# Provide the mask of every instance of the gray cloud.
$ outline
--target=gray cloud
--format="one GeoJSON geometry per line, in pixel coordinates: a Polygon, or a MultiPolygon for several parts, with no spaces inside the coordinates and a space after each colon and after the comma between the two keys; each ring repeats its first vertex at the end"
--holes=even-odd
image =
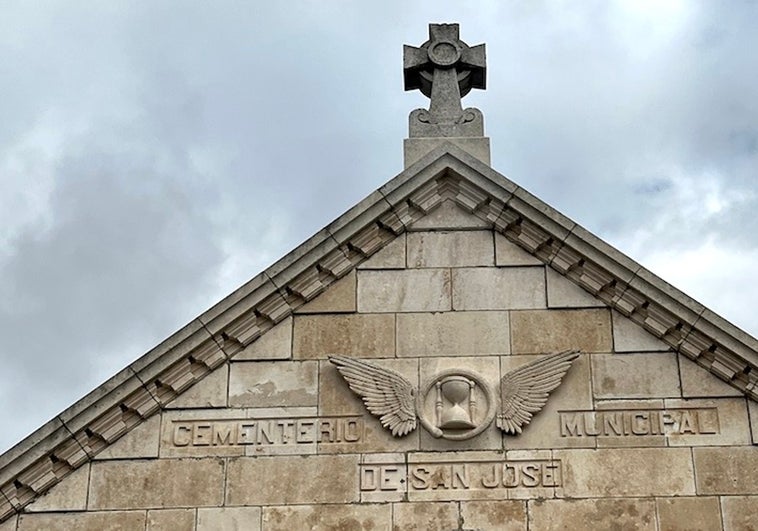
{"type": "Polygon", "coordinates": [[[581,6],[549,2],[387,2],[380,4],[332,2],[186,4],[177,2],[93,6],[73,3],[5,6],[0,26],[0,264],[0,362],[0,424],[11,427],[0,436],[0,448],[7,447],[272,262],[401,170],[408,111],[427,103],[420,94],[402,94],[401,45],[425,41],[427,22],[459,21],[465,41],[488,44],[488,91],[471,93],[464,103],[484,110],[487,132],[492,138],[494,167],[748,330],[758,332],[758,321],[748,309],[758,293],[743,282],[758,260],[755,178],[758,166],[757,37],[752,27],[758,13],[756,2],[703,2],[585,2],[581,6]]]}

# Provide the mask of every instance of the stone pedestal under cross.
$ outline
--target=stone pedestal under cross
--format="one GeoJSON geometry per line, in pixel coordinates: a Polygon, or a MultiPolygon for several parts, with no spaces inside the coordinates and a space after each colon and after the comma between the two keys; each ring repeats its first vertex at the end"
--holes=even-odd
{"type": "Polygon", "coordinates": [[[404,74],[405,90],[419,90],[430,99],[429,109],[416,109],[409,115],[409,137],[405,142],[405,157],[406,167],[445,140],[456,143],[478,158],[489,164],[489,139],[484,137],[483,116],[478,108],[462,108],[461,99],[474,88],[486,89],[486,65],[485,44],[469,46],[459,38],[459,24],[429,24],[429,40],[419,47],[404,45],[404,74]]]}

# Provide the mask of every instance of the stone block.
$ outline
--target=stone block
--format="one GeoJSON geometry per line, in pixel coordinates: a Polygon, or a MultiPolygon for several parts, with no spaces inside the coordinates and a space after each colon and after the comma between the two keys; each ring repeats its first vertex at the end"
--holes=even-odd
{"type": "Polygon", "coordinates": [[[409,268],[426,268],[480,266],[494,266],[494,247],[492,231],[455,231],[453,232],[417,232],[409,233],[407,237],[407,259],[409,268]]]}
{"type": "Polygon", "coordinates": [[[292,356],[292,343],[293,319],[289,317],[276,325],[240,352],[234,356],[234,361],[251,360],[261,360],[290,359],[292,356]]]}
{"type": "Polygon", "coordinates": [[[724,531],[752,531],[758,529],[758,496],[736,496],[734,497],[722,497],[721,502],[723,517],[723,526],[724,531]]]}
{"type": "Polygon", "coordinates": [[[495,262],[497,266],[521,266],[544,265],[542,261],[532,255],[525,250],[510,241],[499,233],[495,233],[495,262]]]}
{"type": "MultiPolygon", "coordinates": [[[[461,369],[474,373],[480,380],[476,387],[487,386],[492,390],[493,407],[496,414],[499,401],[497,389],[499,385],[500,377],[499,357],[494,356],[487,357],[447,358],[436,357],[422,360],[419,365],[420,384],[419,393],[420,399],[429,406],[424,411],[427,419],[434,425],[434,414],[435,391],[432,385],[443,372],[450,371],[454,374],[461,369]],[[421,394],[425,388],[429,388],[429,394],[425,396],[421,394]]],[[[493,421],[484,431],[472,438],[464,440],[450,440],[443,438],[437,438],[421,426],[420,439],[421,451],[501,450],[503,445],[502,434],[493,421]]],[[[481,396],[477,403],[481,422],[486,413],[487,403],[481,396]]]]}
{"type": "MultiPolygon", "coordinates": [[[[664,399],[650,399],[648,400],[595,400],[595,413],[589,419],[585,418],[583,428],[586,436],[588,428],[593,431],[600,431],[600,435],[595,436],[598,448],[641,447],[667,447],[667,435],[657,433],[661,427],[654,421],[660,418],[651,419],[651,411],[657,411],[659,415],[663,413],[664,407],[664,399]],[[635,411],[644,411],[642,418],[642,430],[637,425],[635,429],[642,434],[637,434],[632,427],[635,411]],[[617,431],[622,435],[616,436],[617,431]],[[655,433],[651,433],[655,426],[655,433]]],[[[672,431],[676,426],[668,425],[663,429],[672,431]]],[[[563,425],[562,430],[568,430],[563,425]]]]}
{"type": "Polygon", "coordinates": [[[147,513],[147,531],[195,531],[195,509],[167,509],[163,510],[149,510],[147,513]]]}
{"type": "Polygon", "coordinates": [[[18,531],[69,531],[73,530],[80,531],[127,530],[137,530],[145,529],[146,521],[146,511],[108,511],[106,512],[71,513],[50,513],[24,514],[20,516],[18,523],[18,531]]]}
{"type": "Polygon", "coordinates": [[[360,475],[360,493],[361,503],[404,501],[407,497],[407,474],[406,453],[368,453],[361,456],[360,475]]]}
{"type": "Polygon", "coordinates": [[[296,359],[323,359],[330,355],[342,355],[360,357],[395,357],[395,316],[391,314],[367,314],[365,315],[328,315],[296,316],[294,325],[293,354],[296,359]]]}
{"type": "Polygon", "coordinates": [[[242,458],[233,459],[228,462],[226,493],[227,505],[273,505],[335,503],[351,503],[359,501],[358,478],[359,455],[320,455],[303,457],[293,456],[242,458]]]}
{"type": "Polygon", "coordinates": [[[488,222],[464,210],[454,201],[450,199],[446,199],[430,212],[412,224],[407,230],[412,231],[437,230],[462,230],[485,229],[491,226],[488,222]]]}
{"type": "Polygon", "coordinates": [[[545,289],[545,267],[514,267],[512,268],[464,268],[454,269],[452,278],[453,309],[458,310],[495,310],[518,309],[539,309],[546,308],[545,289]]]}
{"type": "Polygon", "coordinates": [[[407,502],[393,504],[393,531],[435,531],[447,529],[459,529],[458,516],[459,518],[458,504],[454,502],[407,502]]]}
{"type": "Polygon", "coordinates": [[[605,303],[593,295],[555,271],[549,267],[546,267],[547,293],[547,304],[549,308],[572,308],[595,307],[606,307],[605,303]]]}
{"type": "Polygon", "coordinates": [[[403,233],[390,242],[374,254],[367,260],[361,263],[357,269],[404,269],[406,266],[406,234],[403,233]]]}
{"type": "Polygon", "coordinates": [[[530,526],[530,531],[550,531],[558,529],[585,530],[593,529],[632,530],[641,530],[656,531],[656,514],[654,501],[646,499],[623,499],[570,500],[538,500],[529,502],[530,526]]]}
{"type": "Polygon", "coordinates": [[[531,311],[514,311],[510,313],[513,354],[524,354],[556,352],[569,349],[577,349],[587,353],[600,352],[610,352],[612,347],[610,315],[607,309],[589,309],[587,310],[553,310],[531,311]]]}
{"type": "Polygon", "coordinates": [[[691,415],[692,426],[679,426],[678,430],[668,436],[668,446],[720,446],[747,445],[751,443],[750,427],[748,417],[747,406],[745,398],[725,398],[721,399],[665,399],[665,409],[696,409],[695,415],[691,415]]]}
{"type": "Polygon", "coordinates": [[[295,310],[295,314],[302,313],[347,313],[356,311],[356,275],[355,270],[351,272],[335,282],[313,300],[295,310]]]}
{"type": "Polygon", "coordinates": [[[685,398],[708,397],[739,397],[744,396],[740,391],[725,382],[695,362],[684,356],[679,356],[679,366],[682,389],[682,393],[685,398]]]}
{"type": "Polygon", "coordinates": [[[309,407],[225,409],[207,410],[186,410],[165,412],[163,418],[160,454],[162,458],[185,457],[208,457],[219,456],[230,457],[248,455],[292,455],[315,454],[317,449],[317,438],[315,432],[317,410],[315,406],[309,407]]]}
{"type": "Polygon", "coordinates": [[[174,400],[167,405],[167,409],[201,408],[218,407],[227,407],[229,369],[229,365],[226,363],[217,368],[200,381],[182,393],[174,400]]]}
{"type": "Polygon", "coordinates": [[[392,509],[390,504],[384,505],[315,505],[264,507],[263,512],[263,530],[268,531],[289,531],[300,530],[321,531],[355,530],[390,531],[392,527],[392,509]]]}
{"type": "Polygon", "coordinates": [[[758,445],[758,403],[751,400],[747,400],[748,405],[749,417],[751,426],[752,438],[752,442],[754,445],[758,445]]]}
{"type": "Polygon", "coordinates": [[[14,515],[0,524],[0,531],[17,531],[17,523],[18,516],[14,515]]]}
{"type": "Polygon", "coordinates": [[[229,382],[229,407],[274,407],[313,406],[317,404],[318,368],[318,361],[267,361],[265,362],[236,362],[231,364],[229,382]]]}
{"type": "Polygon", "coordinates": [[[397,319],[397,357],[460,356],[510,354],[509,321],[508,312],[452,312],[435,314],[398,314],[397,319]]]}
{"type": "Polygon", "coordinates": [[[601,354],[592,356],[592,376],[595,398],[654,398],[681,397],[677,359],[675,353],[665,353],[612,354],[601,354]]]}
{"type": "MultiPolygon", "coordinates": [[[[348,385],[331,362],[325,360],[320,362],[319,379],[320,384],[319,401],[319,411],[322,416],[361,416],[364,421],[364,432],[360,442],[319,444],[319,453],[358,453],[391,452],[417,450],[419,446],[419,434],[420,428],[401,438],[394,437],[386,428],[382,427],[378,419],[369,413],[360,397],[349,389],[348,385]]],[[[411,382],[414,388],[418,389],[418,359],[375,359],[370,362],[396,372],[411,382]]]]}
{"type": "Polygon", "coordinates": [[[719,501],[717,497],[701,497],[660,498],[656,500],[659,522],[659,531],[708,531],[721,529],[721,523],[719,501]]]}
{"type": "Polygon", "coordinates": [[[451,282],[449,269],[412,269],[410,270],[383,270],[379,271],[365,270],[358,272],[358,311],[362,313],[403,312],[434,312],[447,311],[451,309],[451,297],[450,292],[451,282]]]}
{"type": "Polygon", "coordinates": [[[87,503],[87,496],[89,483],[90,465],[85,464],[67,476],[59,483],[55,485],[46,493],[38,498],[31,504],[26,507],[24,511],[31,512],[74,511],[86,509],[87,503]]]}
{"type": "Polygon", "coordinates": [[[257,507],[224,507],[222,508],[200,508],[197,512],[197,524],[196,531],[215,531],[219,530],[228,531],[261,531],[261,508],[257,507]]]}
{"type": "Polygon", "coordinates": [[[106,447],[94,457],[95,460],[118,459],[153,458],[159,456],[160,425],[161,415],[155,414],[137,426],[114,443],[106,447]]]}
{"type": "Polygon", "coordinates": [[[132,509],[219,506],[223,503],[224,473],[224,464],[222,459],[171,459],[128,461],[109,461],[93,462],[92,467],[89,497],[89,509],[132,509]]]}
{"type": "Polygon", "coordinates": [[[525,501],[509,500],[498,500],[496,501],[465,501],[460,503],[461,520],[463,529],[510,531],[522,531],[527,528],[527,510],[525,501]]]}
{"type": "Polygon", "coordinates": [[[590,450],[578,449],[552,451],[555,459],[562,459],[564,470],[562,496],[567,498],[602,497],[686,496],[695,494],[695,484],[693,466],[689,448],[618,448],[590,450]]]}
{"type": "Polygon", "coordinates": [[[612,311],[614,352],[636,352],[659,351],[671,351],[670,347],[662,341],[654,336],[640,325],[617,312],[612,311]]]}
{"type": "Polygon", "coordinates": [[[404,139],[404,167],[407,168],[419,160],[439,146],[446,143],[451,143],[463,150],[468,154],[474,157],[489,166],[490,164],[490,145],[489,138],[479,136],[473,137],[458,136],[454,137],[417,137],[404,139]]]}
{"type": "Polygon", "coordinates": [[[758,453],[753,446],[743,446],[739,447],[713,447],[693,448],[693,453],[695,469],[697,480],[697,491],[699,495],[720,494],[744,494],[758,494],[758,476],[755,472],[758,468],[758,453]]]}
{"type": "MultiPolygon", "coordinates": [[[[508,434],[504,435],[504,444],[506,449],[538,449],[542,448],[595,447],[595,439],[587,437],[563,437],[559,422],[559,411],[572,410],[592,410],[592,398],[589,355],[582,355],[573,362],[559,387],[551,393],[544,408],[532,418],[531,422],[523,428],[523,432],[516,436],[508,434]]],[[[505,375],[522,365],[543,356],[501,356],[501,374],[505,375]]],[[[499,383],[496,388],[499,394],[499,383]]]]}

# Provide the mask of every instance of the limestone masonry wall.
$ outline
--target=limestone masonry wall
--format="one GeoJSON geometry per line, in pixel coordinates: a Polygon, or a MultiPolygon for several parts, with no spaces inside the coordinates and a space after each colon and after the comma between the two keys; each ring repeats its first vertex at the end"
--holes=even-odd
{"type": "Polygon", "coordinates": [[[682,529],[758,530],[758,405],[537,260],[448,201],[366,261],[172,402],[166,410],[154,415],[1,526],[0,531],[132,529],[158,531],[341,529],[345,530],[452,530],[643,529],[660,531],[682,529]],[[493,422],[474,438],[463,440],[436,438],[421,425],[404,437],[393,437],[367,409],[326,356],[339,355],[363,359],[404,376],[422,396],[426,383],[445,370],[474,372],[499,398],[500,379],[508,372],[543,355],[568,349],[582,351],[546,405],[518,435],[504,435],[493,422]]]}

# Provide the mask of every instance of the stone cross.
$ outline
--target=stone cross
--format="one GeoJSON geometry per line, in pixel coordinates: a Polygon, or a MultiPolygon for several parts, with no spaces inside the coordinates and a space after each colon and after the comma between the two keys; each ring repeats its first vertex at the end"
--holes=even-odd
{"type": "Polygon", "coordinates": [[[430,99],[429,110],[419,109],[412,112],[410,118],[410,137],[460,137],[483,136],[483,120],[479,109],[462,109],[461,100],[472,88],[486,89],[486,61],[484,44],[471,47],[459,39],[459,24],[429,24],[429,40],[419,47],[404,45],[404,74],[405,90],[419,90],[430,99]]]}

